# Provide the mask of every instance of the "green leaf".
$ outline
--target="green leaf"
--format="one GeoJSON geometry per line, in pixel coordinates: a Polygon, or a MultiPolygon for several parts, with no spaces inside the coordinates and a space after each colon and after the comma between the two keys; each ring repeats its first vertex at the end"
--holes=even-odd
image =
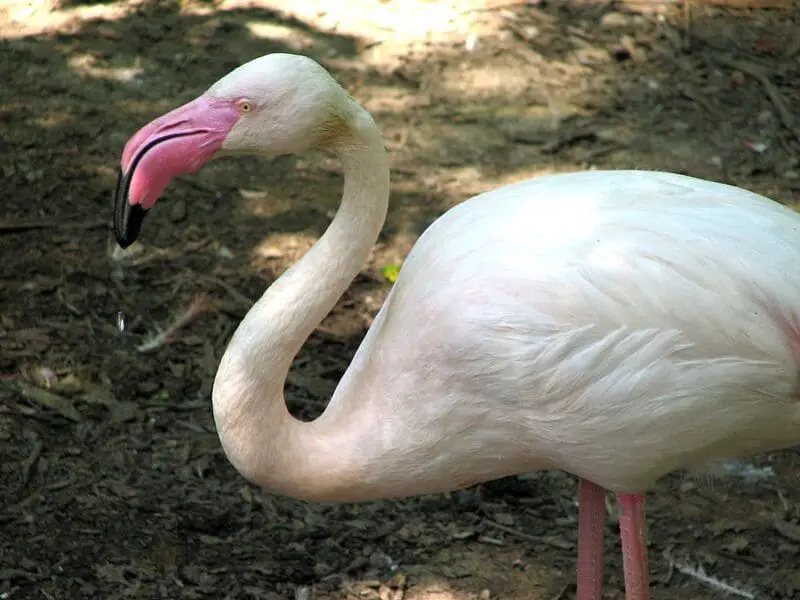
{"type": "Polygon", "coordinates": [[[399,275],[401,267],[401,265],[393,264],[389,264],[383,268],[382,272],[384,276],[389,282],[394,283],[399,275]]]}

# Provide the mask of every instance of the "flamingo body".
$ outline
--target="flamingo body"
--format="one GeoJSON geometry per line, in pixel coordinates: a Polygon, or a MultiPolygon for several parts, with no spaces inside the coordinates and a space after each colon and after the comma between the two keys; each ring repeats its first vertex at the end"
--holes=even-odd
{"type": "Polygon", "coordinates": [[[213,389],[213,411],[221,443],[232,464],[248,479],[270,490],[308,500],[357,501],[445,491],[504,476],[544,468],[561,468],[580,477],[578,600],[601,599],[605,489],[618,493],[622,510],[620,522],[627,600],[646,600],[649,592],[643,492],[670,470],[800,444],[800,215],[772,201],[739,188],[662,172],[599,171],[541,177],[480,195],[449,210],[421,236],[322,416],[303,424],[288,414],[282,393],[293,357],[361,269],[385,220],[389,194],[389,162],[375,121],[318,64],[304,57],[277,54],[255,59],[227,75],[197,99],[153,121],[134,135],[124,149],[115,205],[115,234],[123,247],[136,240],[146,213],[174,175],[195,171],[217,154],[247,152],[273,156],[313,148],[331,151],[341,159],[346,180],[339,211],[317,245],[267,289],[238,326],[221,361],[213,389]]]}
{"type": "Polygon", "coordinates": [[[600,171],[542,177],[482,194],[448,211],[423,234],[405,262],[401,274],[333,397],[329,411],[345,427],[355,414],[375,425],[353,444],[353,462],[362,468],[361,480],[386,495],[435,492],[538,468],[559,467],[618,493],[644,490],[669,471],[723,458],[778,448],[800,441],[800,399],[797,395],[798,363],[791,347],[799,338],[796,318],[800,295],[800,216],[777,203],[738,188],[668,173],[627,171],[600,171]],[[342,402],[357,396],[357,405],[342,402]]]}

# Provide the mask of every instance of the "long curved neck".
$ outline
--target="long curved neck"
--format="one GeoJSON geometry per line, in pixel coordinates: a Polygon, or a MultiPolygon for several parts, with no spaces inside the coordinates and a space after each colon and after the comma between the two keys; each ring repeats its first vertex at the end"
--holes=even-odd
{"type": "Polygon", "coordinates": [[[306,339],[333,307],[366,261],[386,218],[389,193],[389,164],[379,131],[369,115],[359,107],[344,140],[336,146],[343,167],[345,180],[342,201],[335,217],[326,232],[308,253],[268,288],[247,314],[233,336],[223,357],[214,382],[213,395],[214,417],[221,442],[228,458],[241,474],[265,488],[299,498],[326,500],[336,497],[337,474],[344,466],[337,459],[337,433],[294,419],[286,408],[283,392],[285,381],[293,359],[306,339]]]}

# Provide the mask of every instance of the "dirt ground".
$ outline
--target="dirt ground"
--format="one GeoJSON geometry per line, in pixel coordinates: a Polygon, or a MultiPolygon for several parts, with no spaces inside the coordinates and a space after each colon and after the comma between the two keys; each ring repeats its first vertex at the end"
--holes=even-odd
{"type": "MultiPolygon", "coordinates": [[[[501,599],[552,600],[573,598],[577,510],[574,477],[549,471],[495,482],[457,493],[352,506],[311,505],[267,494],[245,482],[227,463],[214,432],[209,395],[217,362],[233,329],[252,301],[321,235],[335,209],[342,182],[338,163],[320,155],[280,159],[268,164],[254,159],[225,159],[173,184],[146,224],[141,243],[122,258],[115,252],[109,226],[118,158],[125,141],[140,125],[201,92],[221,75],[250,58],[273,51],[303,52],[324,63],[375,116],[384,131],[394,166],[391,214],[370,263],[299,354],[286,388],[291,412],[308,419],[320,413],[390,286],[382,268],[400,263],[418,234],[442,211],[474,193],[537,174],[592,168],[659,168],[741,185],[793,206],[800,202],[800,35],[800,9],[747,10],[695,5],[689,21],[676,4],[640,3],[632,8],[560,2],[284,1],[54,3],[16,0],[0,4],[0,178],[0,599],[147,598],[434,600],[501,599]],[[155,337],[191,306],[193,317],[159,343],[155,337]]],[[[774,470],[773,477],[706,481],[675,473],[648,495],[654,599],[800,598],[800,477],[794,451],[758,457],[753,464],[774,470]]],[[[606,599],[623,598],[617,527],[608,515],[606,599]]]]}

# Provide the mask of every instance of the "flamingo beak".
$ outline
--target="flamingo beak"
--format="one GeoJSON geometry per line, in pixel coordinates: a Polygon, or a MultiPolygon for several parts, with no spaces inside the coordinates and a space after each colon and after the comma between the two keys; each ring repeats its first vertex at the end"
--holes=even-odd
{"type": "Polygon", "coordinates": [[[120,171],[114,197],[114,231],[117,242],[123,248],[130,246],[138,238],[146,214],[168,185],[177,176],[195,172],[212,159],[221,148],[228,134],[241,116],[235,102],[209,96],[200,97],[162,116],[140,129],[126,144],[122,154],[120,171]]]}
{"type": "Polygon", "coordinates": [[[130,204],[129,199],[130,177],[125,175],[122,169],[120,169],[114,196],[114,233],[119,246],[126,249],[137,240],[141,230],[142,224],[147,212],[140,204],[130,204]]]}

